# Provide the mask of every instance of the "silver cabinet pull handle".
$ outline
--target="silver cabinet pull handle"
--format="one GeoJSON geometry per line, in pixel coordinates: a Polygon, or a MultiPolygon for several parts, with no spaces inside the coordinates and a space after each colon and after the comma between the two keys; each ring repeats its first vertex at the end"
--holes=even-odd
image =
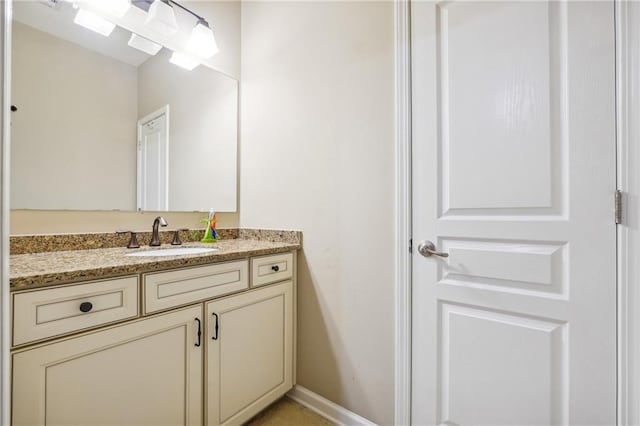
{"type": "Polygon", "coordinates": [[[445,258],[449,257],[449,253],[440,252],[436,251],[436,246],[430,241],[426,240],[419,243],[417,248],[419,253],[424,257],[437,256],[445,258]]]}

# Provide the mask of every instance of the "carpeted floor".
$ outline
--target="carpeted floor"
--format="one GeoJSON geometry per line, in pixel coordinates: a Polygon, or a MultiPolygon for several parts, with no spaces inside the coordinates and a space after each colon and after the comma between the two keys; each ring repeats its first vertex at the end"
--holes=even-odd
{"type": "Polygon", "coordinates": [[[312,411],[288,398],[284,397],[273,404],[248,422],[245,426],[331,426],[335,424],[318,415],[312,411]]]}

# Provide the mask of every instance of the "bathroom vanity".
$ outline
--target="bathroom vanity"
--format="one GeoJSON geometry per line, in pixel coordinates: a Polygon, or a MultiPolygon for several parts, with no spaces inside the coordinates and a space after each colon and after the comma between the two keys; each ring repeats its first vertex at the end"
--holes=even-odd
{"type": "MultiPolygon", "coordinates": [[[[12,319],[12,424],[102,425],[210,425],[243,423],[290,390],[295,382],[296,253],[300,246],[299,233],[287,241],[272,241],[260,237],[254,232],[247,237],[219,241],[213,253],[144,257],[132,257],[126,248],[106,248],[11,255],[12,319]]],[[[190,247],[202,246],[197,243],[186,243],[190,247]]]]}
{"type": "MultiPolygon", "coordinates": [[[[12,425],[210,425],[243,423],[291,389],[295,381],[296,252],[300,247],[299,232],[227,229],[212,253],[177,252],[146,256],[149,247],[128,250],[125,235],[97,234],[11,237],[10,276],[11,299],[12,425]]],[[[64,2],[48,0],[39,2],[13,2],[11,51],[11,203],[12,217],[53,210],[64,216],[86,211],[104,211],[111,220],[126,212],[185,212],[181,221],[192,223],[188,215],[197,212],[237,212],[240,42],[240,4],[203,3],[173,9],[164,2],[126,2],[124,15],[113,15],[113,2],[64,2]],[[221,21],[220,54],[216,59],[201,58],[191,66],[177,61],[193,29],[209,19],[221,21]],[[164,7],[177,18],[173,36],[153,28],[151,8],[164,7]],[[84,15],[108,21],[107,33],[88,27],[84,15]],[[142,39],[156,47],[153,54],[135,44],[142,39]]],[[[154,223],[153,239],[139,233],[140,243],[155,245],[158,227],[168,224],[159,216],[154,223]]],[[[205,248],[194,238],[182,247],[205,248]]],[[[167,232],[162,238],[166,251],[171,238],[167,232]]]]}

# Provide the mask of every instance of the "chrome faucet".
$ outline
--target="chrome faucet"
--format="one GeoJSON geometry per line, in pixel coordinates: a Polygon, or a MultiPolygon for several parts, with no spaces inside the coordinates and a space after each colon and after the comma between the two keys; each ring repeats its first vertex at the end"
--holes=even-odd
{"type": "Polygon", "coordinates": [[[166,220],[163,217],[159,216],[154,219],[152,231],[152,238],[150,244],[150,246],[160,246],[161,244],[159,236],[159,226],[166,227],[168,224],[166,220]]]}

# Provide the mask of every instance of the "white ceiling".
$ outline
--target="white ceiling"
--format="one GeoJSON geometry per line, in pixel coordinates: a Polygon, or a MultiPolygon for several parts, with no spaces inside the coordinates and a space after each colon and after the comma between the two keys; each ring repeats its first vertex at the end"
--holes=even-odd
{"type": "Polygon", "coordinates": [[[131,33],[117,26],[109,37],[105,37],[81,26],[74,24],[73,20],[76,13],[71,4],[65,1],[59,1],[53,8],[46,4],[54,4],[45,0],[18,0],[13,2],[13,19],[19,22],[104,55],[137,67],[146,61],[150,56],[136,49],[129,47],[127,43],[131,33]]]}

